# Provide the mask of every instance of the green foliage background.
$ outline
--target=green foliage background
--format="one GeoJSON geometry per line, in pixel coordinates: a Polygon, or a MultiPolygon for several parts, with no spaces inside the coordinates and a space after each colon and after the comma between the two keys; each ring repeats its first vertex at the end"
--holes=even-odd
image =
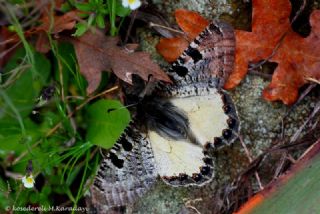
{"type": "MultiPolygon", "coordinates": [[[[106,100],[100,97],[89,101],[86,92],[86,81],[79,72],[75,53],[72,45],[68,43],[57,43],[51,40],[52,52],[46,56],[36,52],[29,43],[28,47],[32,52],[26,52],[24,47],[17,50],[7,63],[3,73],[1,73],[0,98],[0,158],[2,169],[0,180],[0,212],[5,211],[7,207],[25,207],[32,205],[48,207],[65,203],[65,206],[77,207],[92,181],[101,158],[99,148],[111,148],[129,122],[131,116],[118,100],[106,100]],[[32,160],[32,173],[36,179],[34,189],[26,189],[21,182],[21,177],[27,174],[26,168],[29,160],[32,160]],[[42,94],[45,87],[55,87],[55,92],[48,101],[42,94]],[[81,109],[75,110],[79,105],[83,105],[81,109]],[[109,113],[108,109],[116,109],[109,113]]],[[[104,86],[109,79],[105,79],[104,86]]]]}

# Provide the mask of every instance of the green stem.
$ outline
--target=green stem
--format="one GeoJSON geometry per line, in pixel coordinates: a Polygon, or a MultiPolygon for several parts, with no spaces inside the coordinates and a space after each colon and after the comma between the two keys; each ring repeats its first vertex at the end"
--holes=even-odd
{"type": "Polygon", "coordinates": [[[90,154],[90,150],[87,150],[86,154],[85,165],[83,174],[80,185],[75,201],[76,202],[73,207],[74,208],[72,212],[72,214],[74,214],[74,211],[77,206],[77,204],[79,200],[83,193],[83,189],[85,181],[85,179],[87,175],[87,170],[89,166],[90,154]]]}
{"type": "Polygon", "coordinates": [[[116,0],[111,0],[111,5],[110,20],[111,24],[110,35],[112,36],[116,36],[117,32],[117,28],[115,24],[116,14],[116,0]]]}
{"type": "Polygon", "coordinates": [[[12,23],[14,26],[15,30],[23,45],[26,52],[27,61],[28,61],[31,66],[31,69],[33,76],[38,76],[38,75],[35,64],[34,53],[31,47],[25,37],[24,34],[22,27],[19,22],[12,9],[8,8],[7,9],[7,10],[10,16],[12,23]]]}

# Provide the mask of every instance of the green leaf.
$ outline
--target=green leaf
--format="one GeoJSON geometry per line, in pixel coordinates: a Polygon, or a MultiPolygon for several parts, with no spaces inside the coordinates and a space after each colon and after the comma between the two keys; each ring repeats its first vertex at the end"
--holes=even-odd
{"type": "Polygon", "coordinates": [[[88,29],[88,26],[86,24],[82,23],[77,23],[75,26],[76,30],[74,34],[72,35],[78,37],[79,37],[83,35],[88,29]]]}
{"type": "MultiPolygon", "coordinates": [[[[70,74],[75,73],[76,73],[76,58],[74,49],[72,44],[63,42],[64,43],[59,43],[58,48],[58,53],[61,65],[61,70],[63,81],[63,86],[65,94],[67,94],[69,80],[70,78],[70,74]]],[[[60,83],[60,75],[58,62],[56,58],[54,60],[55,80],[60,83]]]]}
{"type": "Polygon", "coordinates": [[[91,6],[93,5],[86,3],[79,3],[75,4],[75,7],[80,10],[82,11],[89,12],[93,11],[94,9],[95,8],[91,6]]]}
{"type": "Polygon", "coordinates": [[[96,18],[97,26],[100,28],[104,28],[105,27],[104,16],[102,14],[98,14],[96,18]]]}
{"type": "Polygon", "coordinates": [[[28,146],[33,140],[33,142],[44,134],[44,130],[41,129],[38,125],[33,122],[28,118],[26,118],[25,120],[24,118],[24,123],[26,131],[25,135],[22,134],[19,125],[14,121],[4,120],[0,120],[0,143],[1,141],[0,157],[4,157],[12,151],[15,151],[16,154],[20,154],[22,152],[27,150],[28,146]]]}
{"type": "Polygon", "coordinates": [[[88,20],[88,26],[92,26],[94,23],[96,15],[94,14],[90,14],[88,20]]]}
{"type": "MultiPolygon", "coordinates": [[[[21,71],[21,75],[17,79],[15,82],[8,87],[4,89],[0,89],[6,96],[10,101],[22,118],[28,116],[31,112],[36,102],[42,88],[48,83],[48,79],[50,72],[50,63],[42,54],[34,52],[35,63],[34,67],[37,72],[33,73],[30,68],[21,71]]],[[[12,107],[7,101],[9,100],[4,100],[4,97],[0,97],[0,103],[1,107],[0,114],[0,120],[5,119],[11,119],[16,120],[16,112],[13,111],[12,107]]],[[[6,75],[12,70],[17,68],[22,65],[20,65],[21,60],[25,57],[25,53],[24,49],[19,49],[15,54],[9,61],[4,69],[6,75]]]]}
{"type": "Polygon", "coordinates": [[[10,190],[8,188],[8,184],[1,176],[0,178],[0,191],[1,189],[0,194],[0,210],[5,210],[6,207],[10,205],[10,198],[12,201],[12,199],[10,195],[10,190]]]}
{"type": "Polygon", "coordinates": [[[73,9],[72,8],[72,7],[70,3],[68,2],[66,2],[62,4],[60,10],[65,13],[73,9]]]}
{"type": "Polygon", "coordinates": [[[130,115],[127,109],[123,108],[122,104],[118,101],[114,100],[100,100],[89,106],[87,113],[88,123],[87,140],[94,144],[102,147],[108,149],[112,147],[130,121],[130,115]],[[114,109],[113,111],[107,112],[112,109],[114,109]]]}
{"type": "MultiPolygon", "coordinates": [[[[77,60],[74,48],[72,44],[70,43],[63,42],[58,44],[57,53],[59,57],[62,69],[63,86],[65,94],[67,94],[68,89],[76,87],[76,95],[80,94],[81,96],[85,96],[86,94],[86,90],[87,84],[85,78],[81,75],[77,66],[77,60]]],[[[60,73],[58,63],[56,57],[54,61],[55,73],[55,80],[61,84],[60,77],[60,73]]]]}
{"type": "Polygon", "coordinates": [[[120,17],[125,17],[129,15],[131,11],[132,10],[128,7],[123,7],[121,3],[117,3],[116,8],[116,15],[120,17]]]}
{"type": "Polygon", "coordinates": [[[250,210],[245,213],[252,214],[271,214],[269,213],[286,214],[320,213],[320,190],[320,164],[319,145],[314,144],[317,149],[313,149],[313,151],[317,151],[317,153],[308,152],[315,155],[312,159],[308,160],[308,158],[304,159],[307,161],[300,160],[301,165],[298,165],[294,170],[296,171],[291,171],[278,180],[278,183],[274,183],[271,187],[269,186],[265,191],[264,195],[265,199],[255,207],[251,210],[250,210]]]}

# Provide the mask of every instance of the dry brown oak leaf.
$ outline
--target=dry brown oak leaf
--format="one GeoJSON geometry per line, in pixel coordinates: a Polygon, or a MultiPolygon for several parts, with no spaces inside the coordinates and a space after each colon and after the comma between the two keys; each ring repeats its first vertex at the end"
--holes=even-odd
{"type": "Polygon", "coordinates": [[[292,104],[297,100],[299,88],[311,80],[319,82],[320,78],[320,10],[314,10],[310,17],[310,22],[312,29],[311,33],[307,38],[303,38],[292,30],[289,35],[285,37],[281,47],[271,61],[279,63],[272,77],[272,81],[263,92],[263,97],[270,101],[280,100],[288,105],[292,104]]]}
{"type": "MultiPolygon", "coordinates": [[[[34,35],[38,36],[37,37],[36,44],[36,51],[43,53],[47,53],[51,48],[48,37],[48,34],[52,34],[57,38],[59,33],[65,30],[69,30],[73,29],[75,25],[77,20],[81,19],[77,16],[81,13],[77,11],[70,11],[60,16],[54,15],[50,15],[46,12],[49,10],[45,10],[45,13],[42,14],[42,18],[39,21],[41,24],[30,29],[24,32],[24,36],[28,38],[34,35]]],[[[8,33],[6,33],[7,29],[3,26],[0,30],[0,40],[2,40],[3,35],[7,36],[6,41],[0,41],[4,43],[1,48],[5,45],[9,44],[15,44],[20,42],[18,35],[10,32],[10,38],[8,33]]]]}
{"type": "Polygon", "coordinates": [[[312,29],[311,34],[305,39],[291,29],[289,18],[291,10],[291,5],[289,0],[253,0],[252,32],[236,30],[236,52],[235,69],[226,83],[225,88],[230,89],[238,85],[245,76],[248,70],[248,64],[251,62],[255,63],[267,58],[275,51],[274,55],[269,61],[279,63],[276,68],[272,77],[272,81],[263,92],[263,96],[266,100],[273,101],[279,100],[288,105],[292,104],[298,99],[298,89],[309,81],[310,77],[319,81],[320,77],[320,11],[316,10],[311,14],[310,21],[312,29]],[[284,39],[276,51],[275,48],[281,38],[286,33],[284,39]]]}
{"type": "Polygon", "coordinates": [[[38,34],[38,38],[36,44],[36,50],[39,52],[43,53],[47,53],[51,48],[49,42],[47,32],[56,36],[61,32],[65,30],[69,30],[73,29],[75,25],[77,20],[79,20],[78,16],[79,12],[75,11],[71,11],[61,16],[55,16],[51,19],[49,14],[44,14],[40,21],[42,22],[40,26],[36,27],[31,33],[38,34]],[[53,23],[50,22],[53,21],[53,23]]]}
{"type": "Polygon", "coordinates": [[[80,72],[84,75],[88,82],[87,93],[90,94],[98,87],[101,79],[101,71],[112,71],[118,78],[132,85],[132,74],[136,74],[146,81],[147,81],[151,74],[153,79],[167,82],[171,82],[166,73],[162,71],[158,65],[152,61],[149,54],[145,52],[134,52],[123,47],[118,46],[119,38],[115,37],[108,37],[96,29],[94,32],[89,31],[81,37],[72,39],[71,41],[74,45],[78,61],[80,68],[80,72]]]}

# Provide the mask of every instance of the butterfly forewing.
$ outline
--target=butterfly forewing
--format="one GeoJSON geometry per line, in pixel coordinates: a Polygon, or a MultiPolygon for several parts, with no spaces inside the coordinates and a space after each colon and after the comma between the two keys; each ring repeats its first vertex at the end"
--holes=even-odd
{"type": "Polygon", "coordinates": [[[168,70],[168,74],[173,78],[175,88],[191,84],[195,82],[207,82],[210,80],[212,85],[215,87],[220,88],[224,85],[225,79],[229,76],[233,69],[234,64],[235,40],[234,32],[231,26],[221,21],[212,21],[209,25],[189,46],[182,54],[172,65],[172,67],[168,70]]]}

